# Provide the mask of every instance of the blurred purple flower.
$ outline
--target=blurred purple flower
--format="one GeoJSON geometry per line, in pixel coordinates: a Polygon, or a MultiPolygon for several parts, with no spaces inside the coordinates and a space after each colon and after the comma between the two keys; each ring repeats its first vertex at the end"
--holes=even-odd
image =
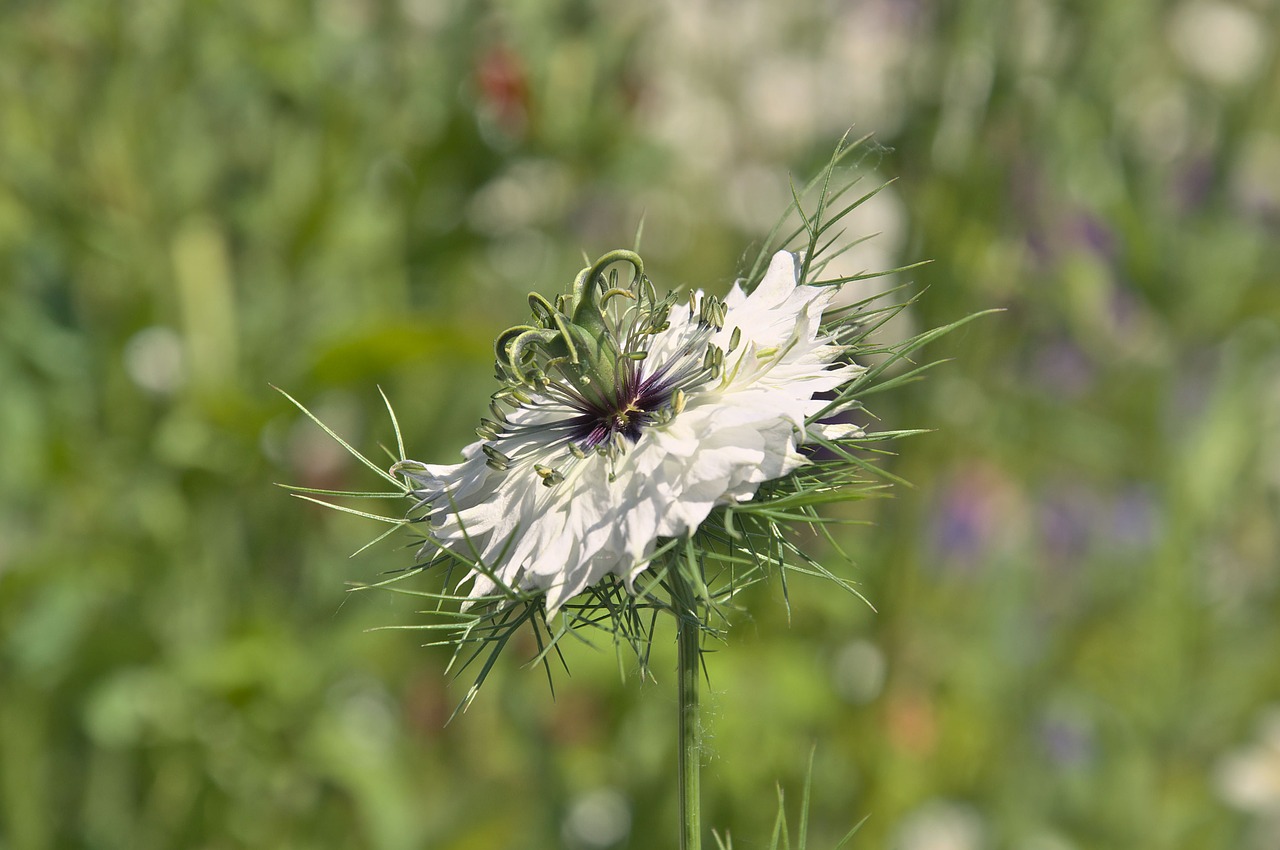
{"type": "Polygon", "coordinates": [[[1108,529],[1110,540],[1119,547],[1134,550],[1146,550],[1152,547],[1156,539],[1158,520],[1158,508],[1149,488],[1139,485],[1131,485],[1114,498],[1110,514],[1111,521],[1108,529]]]}
{"type": "Polygon", "coordinates": [[[1079,398],[1091,388],[1096,374],[1095,365],[1081,348],[1070,339],[1061,338],[1047,343],[1035,352],[1032,359],[1032,385],[1047,390],[1056,398],[1068,400],[1079,398]]]}
{"type": "Polygon", "coordinates": [[[1078,208],[1062,211],[1063,203],[1059,198],[1050,197],[1037,182],[1037,174],[1031,169],[1024,169],[1019,173],[1015,173],[1014,182],[1019,185],[1013,196],[1012,206],[1019,211],[1024,223],[1024,237],[1026,245],[1035,263],[1042,268],[1052,267],[1068,256],[1082,253],[1099,259],[1109,268],[1115,271],[1123,247],[1119,234],[1106,218],[1088,209],[1078,208]]]}
{"type": "Polygon", "coordinates": [[[954,472],[938,494],[930,525],[930,535],[934,549],[943,565],[967,572],[989,558],[995,550],[1008,547],[1024,525],[1025,507],[1022,497],[1009,477],[999,468],[983,463],[971,463],[954,472]]]}
{"type": "Polygon", "coordinates": [[[1082,482],[1060,482],[1055,484],[1038,501],[1038,514],[1041,543],[1045,555],[1053,563],[1066,564],[1089,556],[1102,543],[1106,543],[1106,552],[1144,550],[1153,544],[1156,535],[1157,509],[1149,489],[1140,485],[1128,485],[1114,493],[1100,490],[1082,482]]]}
{"type": "Polygon", "coordinates": [[[1078,484],[1056,486],[1039,502],[1039,515],[1042,544],[1046,555],[1055,562],[1061,564],[1079,560],[1087,553],[1098,525],[1099,495],[1078,484]]]}
{"type": "Polygon", "coordinates": [[[1078,712],[1051,708],[1041,719],[1038,725],[1037,736],[1043,752],[1055,766],[1066,768],[1087,766],[1094,758],[1096,747],[1095,734],[1087,718],[1078,712]]]}
{"type": "Polygon", "coordinates": [[[1101,217],[1091,212],[1082,210],[1074,214],[1067,227],[1070,245],[1080,247],[1112,264],[1116,261],[1119,253],[1119,239],[1114,229],[1101,217]]]}

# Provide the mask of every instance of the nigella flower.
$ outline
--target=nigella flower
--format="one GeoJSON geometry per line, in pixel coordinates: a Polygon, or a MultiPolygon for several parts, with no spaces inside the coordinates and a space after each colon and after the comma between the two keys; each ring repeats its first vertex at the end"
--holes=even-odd
{"type": "Polygon", "coordinates": [[[660,540],[688,536],[718,507],[750,501],[763,482],[785,477],[809,462],[800,447],[815,437],[830,440],[849,435],[854,428],[817,421],[838,411],[829,396],[864,371],[821,320],[836,289],[801,284],[801,261],[791,253],[776,252],[761,282],[749,294],[737,283],[723,301],[699,291],[680,304],[674,296],[659,298],[636,253],[615,250],[578,275],[572,292],[553,303],[531,294],[535,323],[504,331],[495,344],[502,389],[494,397],[493,418],[482,420],[480,440],[465,447],[461,464],[439,466],[405,459],[391,467],[417,499],[427,538],[418,558],[467,561],[470,603],[515,592],[545,594],[546,616],[553,616],[566,601],[608,576],[617,576],[629,588],[648,565],[660,540]],[[629,263],[635,271],[627,287],[605,272],[613,263],[629,263]]]}
{"type": "Polygon", "coordinates": [[[720,634],[713,622],[745,587],[775,575],[785,584],[795,573],[823,577],[856,596],[857,588],[806,552],[792,532],[806,528],[824,535],[828,551],[842,554],[821,506],[866,498],[893,477],[870,462],[878,443],[915,433],[906,429],[864,433],[847,420],[865,417],[863,397],[911,381],[932,364],[910,364],[912,353],[974,317],[903,340],[878,344],[873,332],[908,304],[875,294],[855,303],[834,300],[843,285],[890,272],[835,275],[829,265],[851,244],[837,226],[876,191],[841,201],[854,184],[837,171],[863,144],[841,141],[826,169],[796,195],[767,243],[794,249],[761,253],[723,301],[700,291],[661,297],[634,251],[609,252],[578,275],[569,292],[552,299],[530,294],[531,321],[500,333],[495,344],[499,389],[460,463],[442,465],[411,459],[389,403],[398,449],[390,470],[359,453],[296,401],[297,406],[392,487],[385,491],[361,492],[292,488],[297,496],[392,526],[374,542],[408,526],[422,537],[416,561],[372,585],[429,600],[438,614],[430,622],[402,626],[427,630],[466,664],[486,652],[469,700],[512,635],[528,624],[545,661],[570,629],[598,626],[633,649],[644,671],[659,613],[675,616],[682,647],[695,646],[697,633],[720,634]],[[387,515],[334,503],[333,499],[410,499],[409,511],[387,515]]]}
{"type": "Polygon", "coordinates": [[[723,300],[696,290],[685,299],[659,295],[636,252],[609,252],[577,276],[570,292],[553,300],[530,294],[532,320],[501,333],[495,343],[499,389],[461,463],[439,466],[408,458],[393,411],[398,460],[386,471],[324,428],[392,486],[391,492],[347,492],[294,488],[298,495],[353,514],[420,531],[423,541],[415,564],[376,584],[437,603],[436,621],[408,626],[443,636],[432,643],[452,645],[462,668],[488,654],[458,711],[468,706],[510,638],[527,624],[545,665],[563,637],[580,626],[600,626],[633,649],[645,674],[659,613],[672,614],[676,630],[678,777],[681,849],[701,847],[699,686],[703,637],[720,632],[711,623],[747,584],[791,571],[823,577],[856,594],[857,590],[801,550],[790,533],[797,525],[826,530],[818,506],[865,497],[872,488],[862,473],[875,468],[857,448],[911,431],[865,433],[841,420],[861,406],[862,395],[914,379],[925,366],[887,373],[922,346],[967,320],[884,347],[868,341],[873,330],[906,305],[832,304],[841,285],[876,273],[822,278],[844,235],[832,228],[874,192],[834,209],[831,205],[854,185],[832,186],[837,167],[861,145],[842,139],[823,174],[793,195],[793,203],[767,242],[800,249],[759,254],[749,273],[723,300]],[[412,499],[406,515],[383,517],[316,497],[412,499]],[[424,573],[436,575],[435,585],[405,587],[401,582],[424,573]],[[804,210],[803,199],[816,188],[816,207],[804,210]],[[782,233],[792,212],[800,222],[789,234],[782,233]]]}

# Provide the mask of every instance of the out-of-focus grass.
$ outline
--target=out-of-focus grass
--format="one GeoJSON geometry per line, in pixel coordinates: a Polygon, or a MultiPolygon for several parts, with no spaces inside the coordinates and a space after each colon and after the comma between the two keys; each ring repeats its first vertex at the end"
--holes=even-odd
{"type": "Polygon", "coordinates": [[[0,847],[517,847],[669,847],[675,813],[672,682],[619,682],[611,648],[577,650],[553,700],[516,646],[470,712],[445,731],[440,726],[460,694],[442,679],[443,657],[402,634],[363,631],[417,616],[389,596],[343,597],[342,585],[405,563],[395,544],[346,561],[372,530],[288,499],[271,481],[361,488],[363,472],[267,387],[282,384],[363,449],[391,439],[374,385],[394,399],[415,456],[447,461],[466,440],[488,394],[491,335],[522,318],[523,292],[566,284],[585,254],[627,244],[645,213],[645,255],[659,283],[723,286],[787,200],[787,170],[807,174],[849,125],[876,133],[883,148],[863,162],[869,185],[897,176],[858,225],[883,234],[847,263],[874,268],[932,257],[910,323],[929,327],[993,305],[1008,308],[930,351],[956,361],[879,402],[886,427],[938,429],[903,445],[891,468],[918,486],[870,506],[846,539],[875,612],[820,585],[792,587],[789,625],[776,587],[754,594],[727,644],[713,655],[706,819],[745,848],[769,835],[776,779],[797,789],[816,740],[810,847],[828,846],[866,814],[854,847],[1273,848],[1280,837],[1280,748],[1271,718],[1280,703],[1280,382],[1280,87],[1274,2],[1076,3],[982,0],[948,10],[921,3],[679,5],[658,9],[542,2],[483,9],[441,2],[9,3],[0,27],[0,847]]]}

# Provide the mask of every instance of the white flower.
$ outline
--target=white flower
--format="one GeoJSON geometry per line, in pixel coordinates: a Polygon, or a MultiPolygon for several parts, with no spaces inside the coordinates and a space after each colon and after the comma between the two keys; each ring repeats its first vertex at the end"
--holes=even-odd
{"type": "Polygon", "coordinates": [[[545,593],[548,617],[554,615],[565,602],[611,573],[632,585],[661,539],[681,536],[695,529],[716,506],[751,500],[762,482],[785,476],[807,462],[798,449],[815,429],[830,439],[848,435],[850,426],[812,424],[832,403],[818,396],[844,386],[863,370],[842,357],[846,350],[820,323],[834,288],[798,285],[798,259],[785,252],[776,253],[760,285],[748,295],[737,283],[723,302],[696,291],[685,305],[658,299],[635,254],[614,251],[580,274],[572,297],[563,296],[556,305],[531,295],[537,326],[516,327],[498,338],[498,359],[509,385],[495,395],[494,420],[482,420],[482,439],[466,447],[460,465],[429,465],[407,459],[395,465],[429,515],[428,541],[419,558],[447,551],[471,564],[469,598],[474,602],[503,588],[545,593]],[[631,263],[637,272],[629,288],[609,288],[602,271],[617,260],[631,263]]]}
{"type": "Polygon", "coordinates": [[[1280,818],[1280,707],[1272,706],[1265,714],[1258,727],[1258,740],[1250,746],[1233,750],[1218,760],[1214,773],[1214,783],[1220,797],[1234,808],[1261,816],[1280,818]]]}

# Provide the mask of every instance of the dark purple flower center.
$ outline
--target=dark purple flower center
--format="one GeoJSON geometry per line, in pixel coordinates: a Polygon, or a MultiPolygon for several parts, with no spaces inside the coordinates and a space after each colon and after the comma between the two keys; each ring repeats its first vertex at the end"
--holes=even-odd
{"type": "Polygon", "coordinates": [[[584,451],[611,444],[616,433],[632,443],[638,440],[644,428],[655,421],[657,412],[669,405],[676,386],[669,378],[667,369],[660,369],[652,375],[644,376],[638,366],[629,364],[627,368],[619,369],[618,387],[606,389],[604,393],[578,392],[573,405],[581,412],[572,421],[571,437],[584,451]]]}

